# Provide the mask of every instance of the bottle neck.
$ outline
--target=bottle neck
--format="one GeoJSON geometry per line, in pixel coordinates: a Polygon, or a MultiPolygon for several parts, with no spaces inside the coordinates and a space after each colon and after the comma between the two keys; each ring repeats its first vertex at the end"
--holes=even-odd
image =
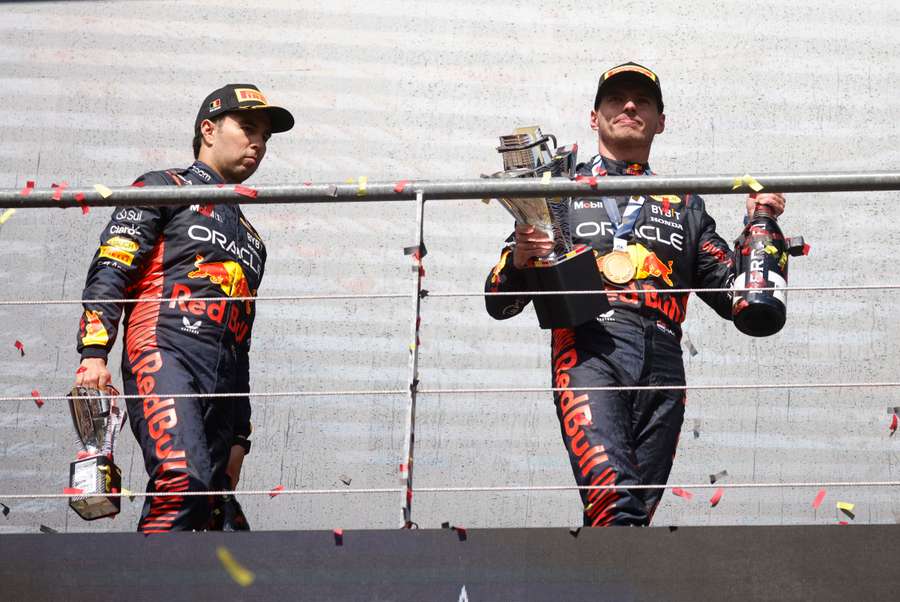
{"type": "Polygon", "coordinates": [[[775,220],[777,219],[771,208],[765,205],[757,205],[754,211],[753,215],[753,219],[765,217],[775,220]]]}

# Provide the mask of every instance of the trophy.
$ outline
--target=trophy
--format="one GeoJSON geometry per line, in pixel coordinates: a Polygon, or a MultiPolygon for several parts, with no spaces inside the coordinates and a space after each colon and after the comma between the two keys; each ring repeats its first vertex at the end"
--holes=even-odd
{"type": "Polygon", "coordinates": [[[118,391],[109,385],[105,392],[85,387],[74,387],[68,395],[70,410],[80,446],[76,461],[70,464],[70,487],[81,491],[80,495],[70,498],[69,506],[85,520],[93,520],[118,514],[120,510],[121,497],[108,495],[121,491],[121,471],[114,463],[112,457],[116,434],[124,424],[125,410],[117,404],[118,391]]]}
{"type": "MultiPolygon", "coordinates": [[[[579,290],[604,290],[604,284],[592,249],[586,245],[573,244],[569,222],[569,198],[519,198],[505,197],[497,199],[515,219],[518,224],[528,224],[548,234],[554,242],[554,249],[546,258],[532,258],[524,271],[529,289],[549,292],[579,290]]],[[[540,177],[547,173],[552,176],[573,178],[575,174],[577,146],[558,147],[554,135],[544,135],[538,126],[518,127],[512,135],[501,136],[498,151],[502,156],[504,170],[491,177],[540,177]],[[551,140],[554,150],[548,145],[551,140]]],[[[587,322],[610,308],[606,294],[590,295],[560,295],[538,295],[532,299],[541,328],[571,327],[587,322]]]]}

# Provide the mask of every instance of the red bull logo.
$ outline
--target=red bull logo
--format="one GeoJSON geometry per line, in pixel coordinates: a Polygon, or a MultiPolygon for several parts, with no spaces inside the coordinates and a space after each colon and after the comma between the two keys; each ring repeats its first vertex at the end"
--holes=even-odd
{"type": "MultiPolygon", "coordinates": [[[[242,267],[239,263],[233,261],[215,262],[204,262],[203,255],[197,255],[194,265],[196,269],[188,273],[188,277],[192,279],[208,278],[211,282],[220,286],[224,293],[230,297],[248,297],[253,296],[250,289],[242,267]]],[[[245,308],[248,315],[252,312],[252,304],[251,300],[245,300],[245,308]]]]}
{"type": "Polygon", "coordinates": [[[661,280],[669,286],[675,286],[670,277],[673,272],[673,259],[666,263],[659,259],[655,252],[648,251],[643,245],[638,244],[628,246],[629,253],[636,268],[635,279],[656,278],[661,280]]]}
{"type": "Polygon", "coordinates": [[[109,339],[107,331],[101,320],[102,311],[94,311],[86,310],[82,316],[80,324],[80,328],[82,340],[82,344],[86,346],[93,346],[91,345],[103,346],[107,345],[109,339]]]}

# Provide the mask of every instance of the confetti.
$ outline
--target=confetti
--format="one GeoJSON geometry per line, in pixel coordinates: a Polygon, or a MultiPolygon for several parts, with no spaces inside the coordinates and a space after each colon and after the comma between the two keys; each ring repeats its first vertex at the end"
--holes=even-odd
{"type": "Polygon", "coordinates": [[[544,185],[549,185],[551,181],[552,176],[552,172],[547,171],[543,173],[541,179],[541,183],[544,185]]]}
{"type": "Polygon", "coordinates": [[[838,521],[838,524],[842,526],[846,526],[850,524],[846,521],[838,521]]]}
{"type": "Polygon", "coordinates": [[[24,357],[25,353],[24,349],[24,345],[21,341],[17,340],[16,340],[14,345],[17,350],[19,351],[21,356],[24,357]]]}
{"type": "Polygon", "coordinates": [[[247,587],[252,584],[255,578],[254,573],[244,567],[237,562],[227,548],[220,546],[216,549],[217,555],[223,566],[235,582],[244,587],[247,587]]]}
{"type": "Polygon", "coordinates": [[[56,534],[59,532],[58,531],[52,528],[45,525],[41,524],[39,528],[39,529],[41,533],[50,534],[56,534]]]}
{"type": "Polygon", "coordinates": [[[64,182],[60,184],[52,183],[51,187],[54,189],[54,192],[51,198],[55,201],[60,201],[62,197],[63,191],[69,186],[68,182],[64,182]]]}
{"type": "Polygon", "coordinates": [[[891,423],[889,428],[890,432],[890,436],[893,436],[896,432],[898,428],[898,423],[900,421],[897,414],[893,414],[891,418],[891,423]]]}
{"type": "Polygon", "coordinates": [[[270,490],[270,491],[269,495],[270,499],[276,497],[279,493],[285,489],[283,485],[277,485],[277,486],[270,490]]]}
{"type": "Polygon", "coordinates": [[[78,488],[67,487],[62,490],[65,495],[75,496],[84,494],[84,489],[78,488]]]}
{"type": "Polygon", "coordinates": [[[145,186],[146,185],[145,182],[141,181],[137,181],[132,184],[132,187],[136,187],[140,188],[145,186]]]}
{"type": "Polygon", "coordinates": [[[727,470],[723,470],[717,473],[709,475],[710,484],[714,484],[728,475],[727,470]]]}
{"type": "Polygon", "coordinates": [[[597,184],[597,178],[593,176],[577,176],[575,180],[581,183],[586,183],[592,188],[596,188],[597,184]]]}
{"type": "Polygon", "coordinates": [[[399,194],[403,192],[408,182],[409,181],[405,179],[401,179],[395,183],[393,188],[394,192],[399,194]]]}
{"type": "Polygon", "coordinates": [[[10,513],[10,508],[4,504],[0,502],[0,507],[2,507],[2,514],[7,518],[10,513]]]}
{"type": "Polygon", "coordinates": [[[735,177],[733,181],[733,185],[732,189],[736,190],[745,185],[751,188],[755,192],[763,191],[763,186],[752,176],[749,174],[744,174],[743,176],[735,177]]]}
{"type": "Polygon", "coordinates": [[[359,176],[358,183],[357,196],[366,196],[367,192],[367,176],[359,176]]]}
{"type": "Polygon", "coordinates": [[[129,500],[133,502],[135,498],[133,492],[128,489],[123,487],[121,491],[121,493],[129,497],[129,500]]]}
{"type": "Polygon", "coordinates": [[[304,181],[303,184],[305,186],[311,186],[312,184],[312,182],[310,181],[304,181]]]}
{"type": "Polygon", "coordinates": [[[111,189],[102,184],[94,184],[94,188],[99,195],[103,198],[108,198],[113,194],[111,189]]]}
{"type": "Polygon", "coordinates": [[[573,538],[577,538],[582,528],[578,527],[579,528],[573,528],[569,529],[569,533],[573,538]]]}
{"type": "Polygon", "coordinates": [[[717,488],[713,495],[710,499],[710,503],[711,507],[716,507],[720,501],[724,492],[724,488],[717,488]]]}
{"type": "Polygon", "coordinates": [[[28,180],[23,188],[21,189],[20,194],[21,196],[26,197],[34,190],[35,186],[35,181],[28,180]]]}
{"type": "Polygon", "coordinates": [[[83,366],[80,366],[76,371],[76,375],[81,374],[87,371],[87,368],[83,366]]]}
{"type": "Polygon", "coordinates": [[[684,489],[676,487],[672,489],[672,493],[677,496],[690,501],[693,497],[692,493],[684,489]]]}
{"type": "Polygon", "coordinates": [[[12,216],[17,210],[13,208],[7,208],[0,216],[0,225],[5,224],[12,216]]]}
{"type": "Polygon", "coordinates": [[[333,533],[336,546],[343,546],[343,529],[339,528],[335,528],[337,529],[333,529],[333,533]]]}
{"type": "Polygon", "coordinates": [[[841,510],[847,512],[852,512],[855,507],[855,503],[841,502],[840,501],[836,503],[836,507],[841,510]]]}
{"type": "Polygon", "coordinates": [[[346,475],[340,475],[339,479],[344,485],[348,486],[352,483],[352,478],[346,475]]]}
{"type": "Polygon", "coordinates": [[[459,541],[466,541],[467,539],[467,530],[462,527],[456,526],[452,529],[456,531],[459,541]]]}
{"type": "Polygon", "coordinates": [[[405,463],[401,463],[399,467],[400,469],[401,474],[407,472],[407,466],[405,463]]]}
{"type": "Polygon", "coordinates": [[[234,191],[238,194],[250,198],[256,198],[258,193],[256,189],[238,184],[234,187],[234,191]]]}
{"type": "Polygon", "coordinates": [[[83,215],[87,215],[91,209],[84,203],[85,199],[85,195],[81,192],[77,192],[74,197],[75,201],[81,205],[83,215]]]}
{"type": "Polygon", "coordinates": [[[698,355],[698,351],[687,334],[688,333],[684,333],[682,343],[688,351],[692,357],[698,355]]]}
{"type": "Polygon", "coordinates": [[[814,509],[818,509],[821,505],[826,495],[826,489],[820,489],[817,494],[812,504],[814,509]]]}
{"type": "Polygon", "coordinates": [[[31,394],[34,399],[34,401],[38,408],[40,408],[44,405],[44,401],[41,398],[39,391],[35,389],[31,393],[31,394]]]}

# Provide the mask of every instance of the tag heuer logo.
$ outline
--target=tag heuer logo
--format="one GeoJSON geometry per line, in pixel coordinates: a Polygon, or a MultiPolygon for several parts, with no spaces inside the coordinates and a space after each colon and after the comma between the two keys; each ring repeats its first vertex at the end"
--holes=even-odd
{"type": "Polygon", "coordinates": [[[181,330],[193,334],[199,334],[199,330],[203,322],[199,320],[193,323],[190,322],[187,317],[182,316],[182,320],[183,324],[181,330]]]}
{"type": "Polygon", "coordinates": [[[221,108],[221,103],[222,105],[221,99],[216,99],[210,103],[208,108],[209,112],[212,112],[217,110],[221,108]]]}

